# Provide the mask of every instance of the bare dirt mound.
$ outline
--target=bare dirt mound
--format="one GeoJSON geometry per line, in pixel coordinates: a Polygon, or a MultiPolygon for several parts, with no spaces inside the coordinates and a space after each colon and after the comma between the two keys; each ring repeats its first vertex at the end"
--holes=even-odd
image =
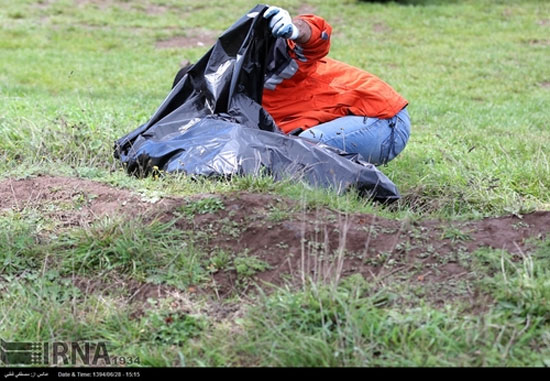
{"type": "MultiPolygon", "coordinates": [[[[521,216],[508,216],[467,222],[421,221],[397,221],[366,214],[352,213],[348,214],[322,207],[311,207],[276,195],[241,192],[225,195],[201,195],[191,198],[166,198],[153,203],[132,192],[89,180],[62,177],[40,176],[18,180],[0,180],[0,214],[10,210],[36,209],[68,227],[87,226],[101,216],[116,215],[143,216],[147,218],[176,219],[176,227],[190,234],[204,252],[215,254],[222,249],[231,255],[260,261],[268,266],[255,268],[253,276],[244,280],[237,268],[227,268],[214,271],[212,287],[222,297],[236,290],[245,291],[251,280],[278,285],[288,282],[300,283],[307,277],[322,281],[335,281],[352,274],[361,274],[366,278],[381,281],[389,277],[399,276],[401,280],[421,284],[454,282],[469,275],[468,263],[471,253],[482,246],[521,254],[531,249],[529,238],[545,238],[550,229],[550,212],[537,212],[521,216]],[[197,204],[197,200],[214,199],[213,208],[207,203],[197,204]],[[187,207],[190,212],[187,218],[182,218],[182,212],[187,207]]],[[[439,301],[444,302],[449,295],[440,292],[439,301]]]]}
{"type": "MultiPolygon", "coordinates": [[[[36,209],[59,222],[61,227],[80,226],[87,226],[98,218],[107,215],[117,215],[124,214],[132,216],[143,214],[151,209],[152,201],[124,189],[115,188],[98,182],[82,179],[66,177],[39,176],[20,180],[9,179],[0,181],[0,213],[9,209],[20,211],[27,209],[36,209]]],[[[159,209],[168,207],[177,200],[166,198],[154,204],[159,209]]]]}
{"type": "MultiPolygon", "coordinates": [[[[453,223],[441,221],[397,221],[359,213],[346,214],[326,208],[309,208],[294,201],[271,195],[238,193],[221,197],[225,208],[216,212],[195,216],[192,223],[182,220],[177,223],[181,229],[192,229],[208,235],[207,246],[211,251],[221,248],[234,253],[244,253],[248,256],[254,256],[270,264],[269,269],[258,272],[257,279],[276,285],[289,281],[299,283],[307,277],[326,282],[337,281],[342,277],[358,273],[369,279],[381,281],[391,276],[422,284],[455,281],[468,276],[470,253],[481,247],[506,250],[519,255],[531,249],[528,238],[543,237],[549,232],[550,212],[538,212],[522,216],[509,216],[462,223],[453,223]]],[[[241,284],[236,271],[221,271],[215,274],[215,279],[221,293],[233,290],[241,284]]],[[[444,302],[447,295],[441,294],[439,301],[444,302]]]]}

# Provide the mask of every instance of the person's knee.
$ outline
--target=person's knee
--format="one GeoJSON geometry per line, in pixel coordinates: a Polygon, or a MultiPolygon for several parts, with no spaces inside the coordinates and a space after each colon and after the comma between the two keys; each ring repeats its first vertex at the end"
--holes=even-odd
{"type": "Polygon", "coordinates": [[[410,124],[408,115],[399,114],[391,119],[381,119],[361,117],[347,118],[343,118],[337,121],[309,129],[299,134],[299,136],[313,140],[318,141],[350,153],[358,153],[367,161],[375,165],[385,164],[394,159],[397,155],[403,151],[408,141],[410,132],[410,124]]]}

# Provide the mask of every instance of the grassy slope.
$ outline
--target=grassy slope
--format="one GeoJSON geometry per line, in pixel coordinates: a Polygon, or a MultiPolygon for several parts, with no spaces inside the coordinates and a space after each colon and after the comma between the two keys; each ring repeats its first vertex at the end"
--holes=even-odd
{"type": "MultiPolygon", "coordinates": [[[[335,31],[331,56],[370,70],[391,84],[409,100],[414,132],[402,156],[382,169],[406,196],[399,207],[390,211],[367,204],[351,195],[336,197],[324,191],[311,191],[301,185],[275,184],[266,179],[192,183],[180,178],[135,180],[124,175],[112,158],[112,141],[144,122],[161,102],[182,59],[197,60],[208,47],[158,50],[154,42],[205,28],[219,34],[253,4],[245,1],[219,1],[197,6],[196,1],[0,1],[0,170],[5,178],[46,172],[86,177],[156,195],[165,193],[228,192],[238,189],[276,192],[312,203],[391,216],[466,218],[550,208],[550,166],[549,162],[550,114],[542,106],[550,104],[550,39],[550,5],[544,1],[419,1],[415,4],[308,1],[309,7],[332,22],[335,31]]],[[[419,299],[412,305],[379,301],[379,293],[408,293],[412,290],[394,290],[388,285],[347,284],[335,289],[314,286],[296,293],[284,290],[274,296],[256,299],[253,309],[235,322],[216,322],[209,317],[209,302],[184,293],[204,269],[184,274],[190,263],[177,263],[171,275],[156,280],[167,285],[173,278],[183,293],[174,300],[161,300],[136,319],[134,308],[123,296],[82,295],[65,281],[75,272],[75,262],[91,276],[144,280],[148,270],[148,253],[156,252],[160,263],[167,264],[183,248],[193,251],[175,238],[169,227],[144,227],[112,221],[94,229],[63,233],[60,243],[56,236],[41,234],[49,222],[30,212],[0,215],[1,288],[0,338],[41,340],[94,338],[112,341],[120,353],[140,356],[145,364],[397,365],[541,365],[550,359],[548,329],[547,244],[533,257],[534,268],[517,266],[503,279],[498,259],[506,255],[489,251],[478,253],[475,269],[491,275],[482,287],[496,299],[495,307],[478,315],[465,314],[463,306],[452,304],[437,310],[419,299]],[[108,268],[89,260],[90,256],[126,252],[135,240],[144,244],[135,268],[126,263],[108,268]],[[164,324],[166,316],[184,305],[190,313],[173,325],[164,324]],[[60,256],[58,265],[46,266],[48,255],[60,256]]],[[[300,7],[299,1],[280,1],[294,14],[300,7]]]]}

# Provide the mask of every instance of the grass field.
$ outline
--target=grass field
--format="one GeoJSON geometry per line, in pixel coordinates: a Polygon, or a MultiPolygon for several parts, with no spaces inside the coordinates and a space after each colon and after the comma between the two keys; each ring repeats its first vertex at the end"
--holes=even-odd
{"type": "Polygon", "coordinates": [[[550,366],[550,230],[528,213],[550,209],[550,2],[543,0],[426,0],[378,3],[328,0],[278,1],[292,13],[317,13],[333,25],[331,56],[377,74],[408,99],[413,131],[406,150],[396,160],[379,168],[397,185],[404,198],[391,207],[376,206],[352,193],[341,196],[289,182],[274,183],[270,178],[192,181],[183,175],[141,179],[129,177],[113,157],[113,141],[147,121],[167,94],[182,60],[197,61],[221,33],[256,3],[239,0],[200,3],[188,0],[0,0],[0,338],[10,341],[108,342],[109,353],[150,366],[550,366]],[[360,236],[346,221],[363,221],[375,214],[382,224],[366,226],[367,239],[377,236],[396,243],[387,249],[382,242],[363,243],[364,252],[345,246],[360,236]],[[321,256],[333,258],[296,278],[303,266],[283,274],[273,263],[283,263],[285,254],[300,259],[321,256]],[[485,243],[480,234],[495,223],[509,221],[502,245],[485,243]],[[253,240],[254,236],[276,244],[271,252],[253,240]],[[267,274],[276,274],[274,288],[261,285],[267,274]],[[133,207],[129,214],[114,213],[118,204],[133,207]],[[303,226],[311,222],[297,237],[289,226],[303,226]],[[277,237],[276,229],[290,229],[277,237]]]}

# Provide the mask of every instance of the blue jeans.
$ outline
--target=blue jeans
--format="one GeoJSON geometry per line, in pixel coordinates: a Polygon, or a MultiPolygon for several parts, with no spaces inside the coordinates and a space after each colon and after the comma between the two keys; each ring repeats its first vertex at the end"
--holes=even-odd
{"type": "Polygon", "coordinates": [[[394,118],[384,119],[372,118],[360,116],[346,116],[313,127],[302,132],[299,136],[319,141],[323,143],[340,149],[349,153],[359,153],[365,160],[375,165],[385,164],[395,158],[405,147],[408,141],[410,133],[410,118],[405,107],[394,118]]]}

